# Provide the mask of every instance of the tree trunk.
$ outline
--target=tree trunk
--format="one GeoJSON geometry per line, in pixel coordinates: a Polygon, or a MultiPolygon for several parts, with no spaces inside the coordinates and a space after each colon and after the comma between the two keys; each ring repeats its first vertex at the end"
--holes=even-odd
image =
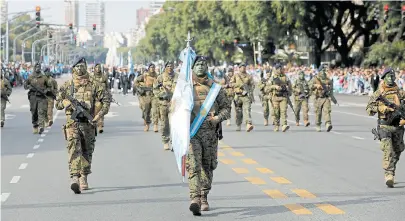
{"type": "Polygon", "coordinates": [[[337,48],[337,50],[341,57],[341,61],[345,66],[346,67],[350,66],[350,62],[349,55],[350,50],[345,45],[343,48],[343,44],[341,47],[337,48]]]}

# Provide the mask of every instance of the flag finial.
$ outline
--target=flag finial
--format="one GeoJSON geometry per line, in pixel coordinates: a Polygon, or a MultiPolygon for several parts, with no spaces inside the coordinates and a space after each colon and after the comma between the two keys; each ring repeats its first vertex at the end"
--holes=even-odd
{"type": "Polygon", "coordinates": [[[194,40],[194,36],[193,38],[191,38],[191,34],[189,30],[188,33],[188,35],[186,40],[187,44],[187,47],[190,47],[190,42],[194,40]]]}

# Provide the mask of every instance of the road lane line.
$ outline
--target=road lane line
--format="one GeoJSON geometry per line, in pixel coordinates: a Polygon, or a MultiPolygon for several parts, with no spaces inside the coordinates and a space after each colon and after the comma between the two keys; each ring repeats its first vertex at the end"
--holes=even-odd
{"type": "Polygon", "coordinates": [[[304,189],[292,189],[291,191],[293,192],[302,198],[316,198],[316,196],[308,191],[304,189]]]}
{"type": "Polygon", "coordinates": [[[283,206],[287,207],[291,212],[292,212],[298,215],[307,215],[312,214],[312,212],[304,207],[298,204],[288,204],[283,206]]]}
{"type": "Polygon", "coordinates": [[[40,146],[41,145],[36,145],[32,148],[34,149],[38,149],[40,146]]]}
{"type": "Polygon", "coordinates": [[[259,164],[257,162],[252,159],[243,159],[242,161],[247,164],[259,164]]]}
{"type": "Polygon", "coordinates": [[[234,156],[238,156],[239,157],[244,156],[244,154],[240,152],[238,152],[234,151],[236,152],[231,152],[231,155],[234,156]]]}
{"type": "Polygon", "coordinates": [[[25,157],[28,158],[32,158],[34,155],[34,153],[30,153],[25,157]]]}
{"type": "Polygon", "coordinates": [[[275,182],[281,184],[291,184],[291,182],[285,178],[283,177],[269,177],[275,182]]]}
{"type": "Polygon", "coordinates": [[[45,134],[41,134],[41,137],[45,137],[47,135],[45,134]]]}
{"type": "Polygon", "coordinates": [[[28,164],[29,163],[22,163],[19,168],[19,170],[22,170],[26,169],[26,168],[28,164]]]}
{"type": "Polygon", "coordinates": [[[341,214],[345,214],[345,212],[330,204],[315,204],[317,207],[323,211],[328,214],[334,215],[341,214]]]}
{"type": "Polygon", "coordinates": [[[235,161],[228,159],[220,159],[221,162],[225,164],[235,164],[235,161]]]}
{"type": "Polygon", "coordinates": [[[226,155],[222,152],[218,151],[217,155],[218,157],[222,157],[226,155]]]}
{"type": "Polygon", "coordinates": [[[44,130],[44,133],[48,133],[50,131],[48,130],[44,130]]]}
{"type": "Polygon", "coordinates": [[[269,190],[263,190],[263,192],[267,194],[269,196],[274,199],[283,198],[288,198],[287,196],[278,190],[273,190],[267,189],[269,190]]]}
{"type": "Polygon", "coordinates": [[[245,168],[232,168],[236,173],[241,174],[245,174],[250,172],[245,168]]]}
{"type": "Polygon", "coordinates": [[[330,131],[331,133],[338,134],[342,134],[342,133],[334,131],[330,131]]]}
{"type": "Polygon", "coordinates": [[[229,146],[225,145],[221,147],[221,149],[228,150],[233,150],[233,148],[229,146]]]}
{"type": "Polygon", "coordinates": [[[244,178],[253,184],[261,185],[266,184],[266,182],[260,178],[258,177],[246,177],[244,178]]]}
{"type": "Polygon", "coordinates": [[[364,138],[356,136],[352,136],[352,138],[362,140],[364,140],[364,138]]]}
{"type": "Polygon", "coordinates": [[[260,173],[269,174],[275,173],[273,171],[267,168],[256,168],[256,171],[257,169],[260,173]]]}
{"type": "Polygon", "coordinates": [[[20,176],[15,176],[11,179],[10,183],[16,183],[20,180],[20,176]]]}
{"type": "Polygon", "coordinates": [[[4,202],[8,199],[11,194],[12,193],[2,193],[1,196],[1,201],[4,202]]]}
{"type": "Polygon", "coordinates": [[[38,142],[43,142],[45,140],[43,139],[38,139],[38,142]]]}

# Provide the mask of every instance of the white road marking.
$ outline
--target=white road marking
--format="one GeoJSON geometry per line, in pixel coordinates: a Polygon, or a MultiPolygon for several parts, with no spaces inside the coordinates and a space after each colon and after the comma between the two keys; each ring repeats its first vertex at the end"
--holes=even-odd
{"type": "Polygon", "coordinates": [[[332,114],[334,112],[344,114],[355,116],[360,117],[366,118],[370,119],[377,120],[377,117],[368,116],[359,114],[356,114],[348,112],[340,111],[332,110],[332,114]]]}
{"type": "Polygon", "coordinates": [[[342,134],[342,133],[334,131],[329,131],[335,134],[342,134]]]}
{"type": "Polygon", "coordinates": [[[25,157],[28,158],[32,158],[34,155],[34,153],[30,153],[25,157]]]}
{"type": "Polygon", "coordinates": [[[45,137],[47,135],[45,134],[41,134],[41,137],[45,137]]]}
{"type": "Polygon", "coordinates": [[[364,140],[364,138],[355,136],[352,136],[352,138],[362,140],[364,140]]]}
{"type": "Polygon", "coordinates": [[[61,111],[62,110],[57,110],[57,111],[54,116],[53,119],[53,121],[54,123],[60,113],[61,111]]]}
{"type": "Polygon", "coordinates": [[[118,115],[118,113],[116,112],[110,112],[107,114],[103,116],[109,118],[113,117],[117,117],[118,115]]]}
{"type": "Polygon", "coordinates": [[[41,145],[36,145],[32,148],[34,149],[38,149],[40,146],[41,145]]]}
{"type": "Polygon", "coordinates": [[[48,133],[50,131],[48,130],[44,130],[44,133],[48,133]]]}
{"type": "Polygon", "coordinates": [[[15,115],[9,114],[5,114],[5,119],[8,120],[13,119],[17,116],[15,115]]]}
{"type": "Polygon", "coordinates": [[[43,139],[38,139],[38,142],[43,142],[45,140],[43,139]]]}
{"type": "Polygon", "coordinates": [[[139,102],[129,102],[129,104],[131,104],[133,106],[139,106],[139,102]]]}
{"type": "Polygon", "coordinates": [[[26,168],[28,164],[29,163],[22,163],[19,168],[19,170],[22,170],[26,169],[26,168]]]}
{"type": "Polygon", "coordinates": [[[27,104],[23,104],[25,105],[21,105],[20,108],[27,108],[31,107],[27,104]]]}
{"type": "Polygon", "coordinates": [[[15,176],[11,179],[10,183],[18,183],[18,181],[19,181],[21,177],[19,176],[15,176]]]}
{"type": "Polygon", "coordinates": [[[11,194],[12,193],[2,193],[1,196],[1,201],[4,202],[6,201],[11,194]]]}

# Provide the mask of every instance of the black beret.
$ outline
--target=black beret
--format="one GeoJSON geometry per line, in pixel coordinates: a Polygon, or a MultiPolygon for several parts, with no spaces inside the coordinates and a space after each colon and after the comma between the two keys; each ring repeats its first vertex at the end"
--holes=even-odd
{"type": "Polygon", "coordinates": [[[168,61],[165,63],[165,67],[167,67],[169,64],[173,66],[173,62],[172,61],[168,61]]]}
{"type": "Polygon", "coordinates": [[[192,65],[192,67],[193,69],[197,61],[203,60],[201,61],[207,61],[207,57],[205,56],[196,56],[196,57],[193,62],[192,65]]]}
{"type": "Polygon", "coordinates": [[[86,63],[86,59],[83,57],[81,57],[71,66],[74,67],[79,64],[82,63],[86,63]]]}
{"type": "Polygon", "coordinates": [[[381,79],[384,79],[388,73],[392,73],[390,72],[394,73],[394,70],[393,69],[389,67],[390,68],[386,68],[381,76],[381,79]]]}
{"type": "Polygon", "coordinates": [[[240,67],[245,66],[246,68],[246,64],[242,62],[243,63],[241,63],[237,66],[240,67]]]}

